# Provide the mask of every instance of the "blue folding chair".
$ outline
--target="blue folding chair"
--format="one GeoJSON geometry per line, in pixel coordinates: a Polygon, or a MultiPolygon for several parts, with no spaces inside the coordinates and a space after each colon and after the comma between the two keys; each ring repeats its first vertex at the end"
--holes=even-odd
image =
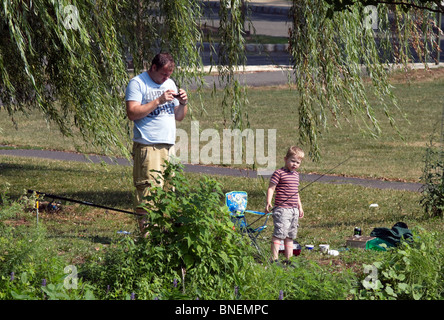
{"type": "Polygon", "coordinates": [[[243,191],[233,191],[226,193],[225,198],[226,205],[229,210],[231,221],[233,222],[235,229],[238,229],[242,234],[246,233],[250,238],[257,249],[260,251],[256,241],[258,236],[263,230],[267,228],[267,222],[271,213],[267,213],[249,210],[247,210],[248,197],[247,192],[243,191]],[[258,216],[253,222],[249,223],[247,221],[246,213],[258,216]],[[264,220],[261,225],[259,221],[263,219],[264,220]]]}

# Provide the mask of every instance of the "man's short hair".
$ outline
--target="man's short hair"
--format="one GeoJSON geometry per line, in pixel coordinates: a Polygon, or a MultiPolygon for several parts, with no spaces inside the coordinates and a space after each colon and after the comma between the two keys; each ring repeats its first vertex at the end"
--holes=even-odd
{"type": "Polygon", "coordinates": [[[154,57],[152,61],[152,65],[156,65],[159,69],[167,65],[171,64],[172,68],[173,67],[175,66],[175,62],[171,54],[169,53],[159,53],[154,57]]]}

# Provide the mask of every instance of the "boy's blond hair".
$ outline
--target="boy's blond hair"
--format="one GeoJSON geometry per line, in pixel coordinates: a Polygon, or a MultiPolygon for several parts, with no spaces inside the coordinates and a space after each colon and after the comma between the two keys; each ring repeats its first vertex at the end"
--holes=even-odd
{"type": "Polygon", "coordinates": [[[298,158],[303,159],[305,155],[304,151],[300,148],[296,146],[291,146],[288,150],[285,158],[289,158],[293,156],[296,156],[298,158]]]}

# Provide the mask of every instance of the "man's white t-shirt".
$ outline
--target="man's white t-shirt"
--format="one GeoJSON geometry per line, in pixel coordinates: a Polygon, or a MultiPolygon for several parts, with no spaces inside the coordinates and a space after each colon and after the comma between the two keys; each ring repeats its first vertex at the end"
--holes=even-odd
{"type": "MultiPolygon", "coordinates": [[[[173,100],[158,106],[155,110],[145,117],[134,121],[134,134],[133,141],[148,145],[157,144],[169,144],[174,145],[176,137],[176,127],[174,111],[179,104],[178,99],[173,100]]],[[[161,84],[155,83],[150,77],[146,71],[131,79],[126,89],[125,98],[126,101],[136,101],[145,104],[156,99],[160,96],[167,90],[171,89],[177,92],[177,88],[173,80],[169,79],[161,84]]]]}

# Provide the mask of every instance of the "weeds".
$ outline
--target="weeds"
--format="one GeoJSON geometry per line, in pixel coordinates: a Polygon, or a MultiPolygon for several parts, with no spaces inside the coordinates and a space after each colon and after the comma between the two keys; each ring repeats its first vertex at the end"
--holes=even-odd
{"type": "Polygon", "coordinates": [[[250,254],[246,254],[251,250],[240,235],[233,231],[232,226],[225,208],[220,201],[223,196],[220,184],[214,180],[204,177],[197,186],[191,187],[190,183],[184,176],[182,170],[178,165],[168,164],[163,177],[166,187],[153,187],[147,199],[149,205],[145,206],[149,223],[147,230],[149,234],[148,238],[135,240],[127,238],[114,250],[107,255],[101,274],[107,276],[100,281],[103,287],[110,285],[109,297],[117,298],[134,290],[139,297],[146,299],[161,298],[161,299],[198,297],[209,299],[223,296],[235,286],[241,284],[253,261],[250,254]]]}
{"type": "MultiPolygon", "coordinates": [[[[150,238],[136,238],[133,233],[111,237],[110,223],[104,215],[77,214],[72,216],[67,212],[42,215],[41,223],[17,223],[25,216],[27,199],[10,200],[4,190],[0,207],[0,299],[125,299],[129,300],[200,299],[246,299],[250,300],[301,299],[441,299],[443,283],[442,270],[444,256],[440,243],[441,237],[438,233],[416,232],[415,243],[380,253],[357,250],[343,251],[338,258],[321,257],[317,252],[302,254],[292,260],[292,266],[282,267],[268,264],[267,257],[259,256],[241,236],[233,232],[223,201],[222,185],[213,179],[206,177],[185,176],[179,167],[170,166],[166,171],[167,189],[154,189],[149,199],[152,205],[145,208],[151,221],[149,228],[150,238]],[[76,276],[65,269],[72,264],[65,251],[75,251],[94,237],[84,237],[85,232],[95,232],[103,227],[110,236],[107,244],[78,260],[76,276]],[[68,229],[82,223],[81,218],[88,219],[88,224],[82,225],[80,233],[70,230],[66,233],[60,230],[61,225],[68,229]],[[70,279],[76,279],[76,289],[65,282],[70,279]],[[65,237],[69,238],[69,243],[59,241],[65,237]],[[57,221],[57,231],[53,221],[57,221]]],[[[314,195],[323,190],[326,196],[311,199],[306,212],[314,212],[303,221],[301,238],[307,241],[325,241],[328,237],[330,244],[339,243],[348,230],[355,225],[363,206],[367,208],[368,197],[378,197],[381,209],[376,216],[367,217],[368,223],[385,221],[382,216],[392,215],[389,204],[399,197],[398,192],[389,197],[386,193],[359,189],[361,201],[346,202],[351,215],[337,211],[343,199],[353,197],[345,191],[357,194],[357,189],[344,186],[330,187],[324,185],[315,187],[314,195]],[[332,191],[344,197],[328,198],[332,191]],[[327,225],[331,233],[325,232],[327,225]]],[[[241,184],[250,191],[245,179],[220,179],[226,188],[234,188],[241,184]]],[[[263,195],[252,192],[253,203],[259,206],[263,195]]],[[[405,206],[417,202],[416,198],[406,200],[405,206]]],[[[263,242],[264,252],[270,244],[263,242]]]]}
{"type": "MultiPolygon", "coordinates": [[[[1,218],[0,227],[0,299],[31,300],[58,299],[73,300],[94,298],[92,286],[80,283],[81,290],[71,290],[64,285],[66,280],[69,275],[65,274],[64,269],[67,263],[58,254],[52,242],[48,241],[48,236],[45,228],[41,225],[29,227],[25,225],[10,226],[5,224],[1,218]]],[[[3,204],[0,208],[0,217],[8,217],[13,207],[15,212],[24,211],[24,200],[12,202],[3,194],[3,204]]]]}
{"type": "Polygon", "coordinates": [[[351,290],[359,299],[398,300],[404,299],[425,300],[439,300],[443,299],[443,291],[444,279],[443,275],[444,251],[440,243],[442,243],[442,234],[425,232],[422,228],[414,231],[414,243],[402,242],[400,247],[389,250],[387,254],[380,261],[376,261],[371,265],[366,266],[367,273],[361,283],[361,288],[351,290]]]}

